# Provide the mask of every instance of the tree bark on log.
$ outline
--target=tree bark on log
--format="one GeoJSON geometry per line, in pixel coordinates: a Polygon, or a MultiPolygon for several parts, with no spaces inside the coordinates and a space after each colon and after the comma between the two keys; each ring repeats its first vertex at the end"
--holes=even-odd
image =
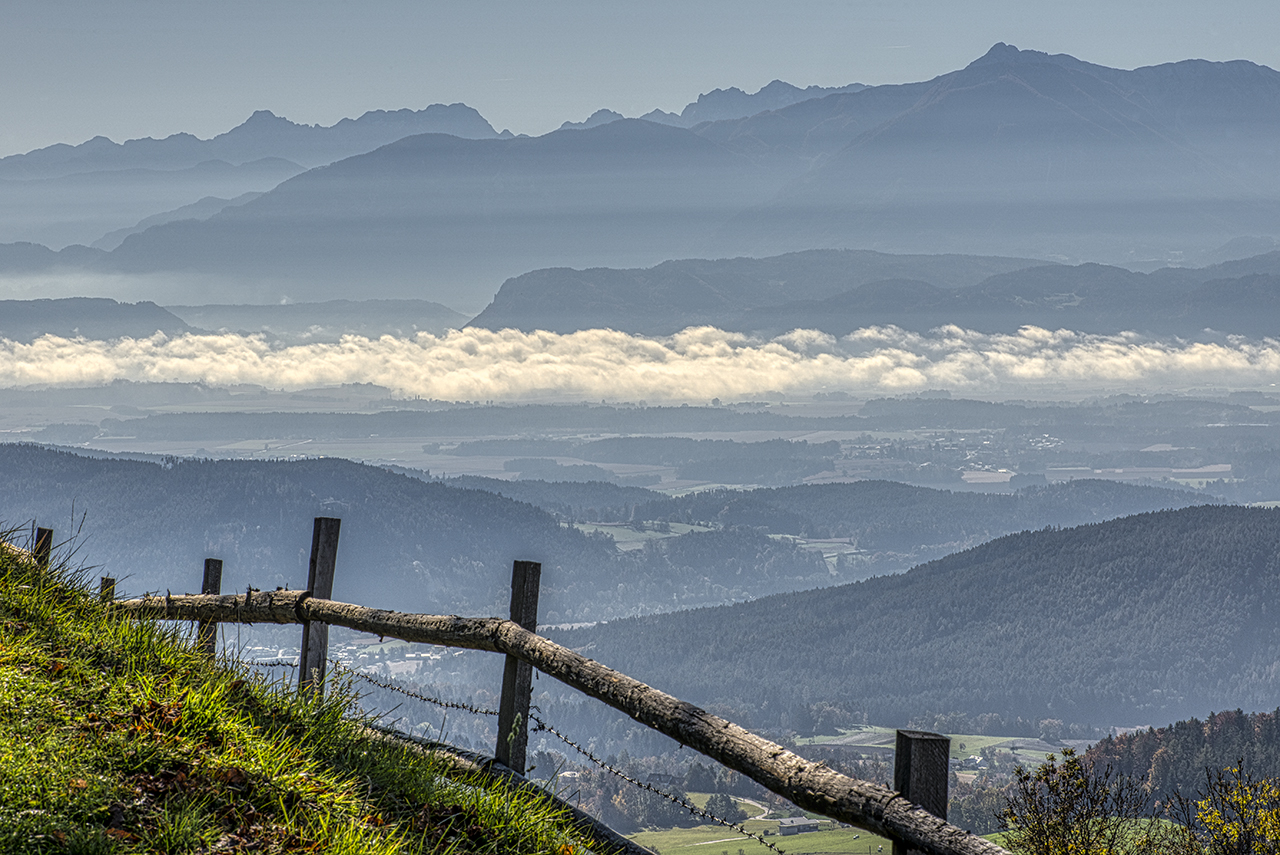
{"type": "Polygon", "coordinates": [[[120,609],[146,617],[173,620],[210,620],[252,623],[286,623],[318,621],[406,641],[499,652],[520,658],[544,673],[631,716],[635,720],[743,774],[803,808],[890,838],[929,855],[1002,855],[1006,850],[932,815],[889,788],[843,775],[820,763],[807,760],[731,722],[660,691],[502,619],[408,614],[310,598],[306,592],[277,591],[218,597],[202,596],[150,597],[118,603],[120,609]]]}

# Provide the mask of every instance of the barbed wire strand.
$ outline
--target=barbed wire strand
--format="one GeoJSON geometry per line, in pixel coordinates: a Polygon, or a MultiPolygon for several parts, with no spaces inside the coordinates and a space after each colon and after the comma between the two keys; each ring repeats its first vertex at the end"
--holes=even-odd
{"type": "MultiPolygon", "coordinates": [[[[647,782],[642,782],[603,760],[579,743],[549,724],[537,713],[542,712],[535,706],[530,708],[529,719],[535,726],[534,732],[547,732],[572,748],[596,766],[641,789],[655,794],[689,811],[691,815],[702,817],[744,836],[755,840],[769,849],[782,855],[784,851],[761,836],[748,830],[740,824],[727,820],[698,807],[687,800],[665,791],[647,782]]],[[[373,677],[365,672],[352,668],[331,658],[330,661],[335,667],[378,687],[446,708],[457,709],[481,715],[497,716],[499,712],[460,702],[447,701],[422,694],[373,677]]]]}
{"type": "Polygon", "coordinates": [[[330,658],[330,662],[336,668],[359,678],[375,686],[405,695],[412,698],[446,708],[460,710],[479,715],[492,716],[498,716],[498,711],[478,707],[464,702],[448,701],[409,690],[391,683],[382,681],[365,672],[355,669],[330,658]]]}
{"type": "Polygon", "coordinates": [[[535,724],[535,732],[544,731],[556,737],[602,769],[641,789],[646,790],[686,809],[693,815],[705,818],[747,837],[754,839],[769,849],[783,855],[784,851],[765,839],[760,835],[750,831],[740,824],[724,819],[696,806],[684,799],[667,792],[647,782],[641,782],[603,760],[586,748],[549,725],[533,711],[537,707],[532,707],[528,718],[535,724]]]}

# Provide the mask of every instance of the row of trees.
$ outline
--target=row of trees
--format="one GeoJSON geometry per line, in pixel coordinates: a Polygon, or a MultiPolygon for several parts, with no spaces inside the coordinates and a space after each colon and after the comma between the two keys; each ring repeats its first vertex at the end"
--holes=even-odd
{"type": "Polygon", "coordinates": [[[1215,771],[1207,769],[1202,784],[1191,797],[1176,792],[1160,802],[1142,779],[1096,767],[1067,748],[1060,759],[1051,754],[1036,771],[1019,768],[999,814],[1004,846],[1017,855],[1248,855],[1272,855],[1280,851],[1280,785],[1275,778],[1256,777],[1238,765],[1215,771]]]}

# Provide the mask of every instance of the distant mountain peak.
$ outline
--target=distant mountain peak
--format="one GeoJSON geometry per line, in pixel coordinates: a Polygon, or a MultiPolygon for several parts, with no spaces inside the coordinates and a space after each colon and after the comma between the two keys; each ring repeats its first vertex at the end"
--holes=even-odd
{"type": "Polygon", "coordinates": [[[1022,62],[1042,62],[1051,58],[1046,52],[1030,50],[1021,50],[1015,46],[1001,42],[997,42],[981,57],[970,63],[968,67],[997,63],[1022,62]]]}
{"type": "Polygon", "coordinates": [[[292,125],[296,124],[285,118],[278,116],[269,110],[257,110],[239,127],[254,126],[277,125],[281,124],[292,125]]]}
{"type": "Polygon", "coordinates": [[[799,102],[829,95],[860,91],[866,87],[862,84],[855,83],[840,87],[826,87],[811,85],[803,89],[781,80],[775,79],[754,93],[748,93],[737,87],[718,89],[699,95],[696,101],[687,105],[680,114],[681,123],[688,128],[700,122],[742,118],[762,112],[783,108],[799,102]]]}
{"type": "Polygon", "coordinates": [[[626,118],[621,114],[608,109],[600,109],[591,114],[587,119],[582,122],[572,122],[566,121],[560,126],[559,130],[573,129],[587,129],[626,118]]]}

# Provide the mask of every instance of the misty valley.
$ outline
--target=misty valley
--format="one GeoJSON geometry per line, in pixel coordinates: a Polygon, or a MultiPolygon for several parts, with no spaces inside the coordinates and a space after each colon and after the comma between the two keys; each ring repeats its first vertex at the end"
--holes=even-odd
{"type": "MultiPolygon", "coordinates": [[[[917,83],[714,89],[680,110],[625,116],[609,107],[536,137],[499,129],[467,103],[369,112],[328,125],[296,123],[263,108],[223,134],[60,144],[0,157],[0,632],[0,685],[19,648],[55,657],[11,684],[76,675],[80,692],[123,662],[154,661],[145,699],[105,684],[92,690],[128,714],[127,781],[79,821],[102,850],[22,814],[29,851],[304,851],[453,852],[520,851],[462,797],[442,814],[400,795],[350,820],[383,844],[403,827],[430,843],[418,849],[342,848],[315,828],[269,836],[243,806],[274,786],[312,811],[341,786],[268,783],[244,761],[195,759],[234,742],[190,724],[200,685],[170,690],[202,668],[240,668],[206,702],[283,733],[312,735],[349,772],[367,739],[421,755],[447,747],[457,768],[509,771],[589,817],[537,851],[715,852],[862,853],[883,846],[933,852],[1227,852],[1205,837],[1212,798],[1269,798],[1280,811],[1280,324],[1280,71],[1250,62],[1181,61],[1127,70],[999,43],[964,67],[917,83]],[[1094,787],[1104,767],[1112,803],[1086,825],[1123,816],[1110,848],[1034,848],[1027,799],[1064,781],[1094,787]],[[827,780],[890,802],[904,792],[902,730],[942,740],[940,828],[928,833],[795,781],[827,780]],[[164,806],[183,802],[209,833],[179,845],[164,806]],[[420,616],[416,642],[379,629],[400,612],[420,616]],[[554,668],[616,668],[584,690],[554,668]],[[522,573],[533,573],[534,620],[517,619],[522,573]],[[333,601],[348,623],[307,616],[333,601]],[[115,652],[74,660],[98,636],[115,652]],[[319,519],[341,519],[325,554],[319,519]],[[353,743],[321,740],[351,725],[353,743]],[[62,633],[37,645],[32,626],[62,633]],[[728,736],[708,750],[703,728],[728,736]]],[[[67,786],[97,798],[109,773],[70,771],[67,786]]],[[[109,735],[106,713],[60,728],[109,735]]]]}

